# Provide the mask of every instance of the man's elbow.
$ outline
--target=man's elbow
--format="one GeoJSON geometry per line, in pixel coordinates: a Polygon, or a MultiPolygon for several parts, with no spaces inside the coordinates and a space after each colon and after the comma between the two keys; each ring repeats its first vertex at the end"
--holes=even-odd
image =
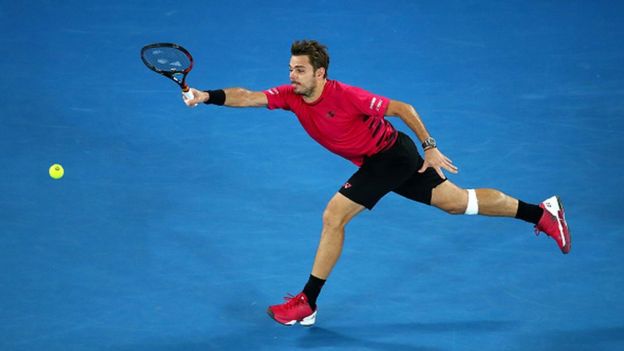
{"type": "Polygon", "coordinates": [[[415,113],[415,108],[410,104],[404,102],[398,101],[392,101],[389,110],[389,115],[393,116],[397,116],[400,117],[410,115],[415,113]]]}

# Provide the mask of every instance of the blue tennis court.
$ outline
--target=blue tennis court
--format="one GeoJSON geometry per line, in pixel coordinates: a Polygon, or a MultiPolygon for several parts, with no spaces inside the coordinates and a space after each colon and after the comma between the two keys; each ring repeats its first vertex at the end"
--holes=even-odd
{"type": "MultiPolygon", "coordinates": [[[[617,1],[271,1],[0,1],[1,86],[0,105],[0,233],[0,351],[60,350],[179,351],[220,350],[593,350],[624,350],[624,268],[622,230],[624,119],[624,3],[617,1]],[[492,187],[534,204],[556,194],[562,196],[573,238],[572,252],[565,257],[547,235],[535,237],[530,224],[510,219],[450,215],[392,194],[348,225],[344,253],[320,295],[317,323],[311,328],[281,326],[266,316],[266,307],[300,291],[308,278],[319,238],[322,211],[328,201],[357,168],[313,142],[290,112],[208,106],[187,109],[176,85],[146,69],[138,55],[143,44],[175,41],[190,50],[197,62],[188,79],[191,86],[208,89],[240,86],[257,91],[288,83],[289,44],[305,37],[327,44],[331,57],[329,77],[415,106],[443,151],[461,170],[448,178],[464,187],[492,187]],[[66,171],[62,180],[50,179],[47,167],[60,162],[66,171]]],[[[412,135],[398,118],[389,118],[397,128],[412,135]]]]}

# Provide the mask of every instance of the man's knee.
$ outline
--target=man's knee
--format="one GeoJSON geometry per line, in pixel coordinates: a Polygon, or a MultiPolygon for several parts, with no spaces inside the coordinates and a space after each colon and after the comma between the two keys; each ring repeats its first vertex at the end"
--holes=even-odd
{"type": "Polygon", "coordinates": [[[326,229],[343,229],[350,220],[365,208],[342,195],[343,194],[337,193],[328,204],[323,213],[323,227],[326,229]]]}
{"type": "Polygon", "coordinates": [[[447,181],[435,188],[432,195],[432,200],[431,204],[450,214],[456,215],[465,214],[469,205],[469,195],[468,191],[457,186],[449,181],[447,181]]]}
{"type": "Polygon", "coordinates": [[[322,219],[323,221],[323,227],[327,229],[343,229],[347,222],[347,217],[336,208],[331,206],[331,204],[326,207],[323,213],[322,219]]]}

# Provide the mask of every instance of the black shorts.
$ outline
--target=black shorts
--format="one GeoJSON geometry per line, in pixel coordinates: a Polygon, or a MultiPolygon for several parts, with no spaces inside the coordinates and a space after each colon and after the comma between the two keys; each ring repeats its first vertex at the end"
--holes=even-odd
{"type": "Polygon", "coordinates": [[[430,205],[432,189],[446,180],[440,177],[433,168],[427,168],[425,172],[417,173],[424,161],[412,139],[400,131],[395,143],[391,148],[369,157],[365,158],[363,164],[342,187],[339,192],[351,200],[371,210],[379,200],[390,191],[394,192],[409,199],[430,205]]]}

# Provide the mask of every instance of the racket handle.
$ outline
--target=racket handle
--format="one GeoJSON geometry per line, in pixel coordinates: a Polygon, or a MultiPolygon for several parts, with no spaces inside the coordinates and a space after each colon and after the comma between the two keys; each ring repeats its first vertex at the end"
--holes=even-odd
{"type": "Polygon", "coordinates": [[[187,91],[183,91],[183,94],[186,99],[189,100],[194,98],[194,96],[191,90],[190,89],[187,91]]]}

